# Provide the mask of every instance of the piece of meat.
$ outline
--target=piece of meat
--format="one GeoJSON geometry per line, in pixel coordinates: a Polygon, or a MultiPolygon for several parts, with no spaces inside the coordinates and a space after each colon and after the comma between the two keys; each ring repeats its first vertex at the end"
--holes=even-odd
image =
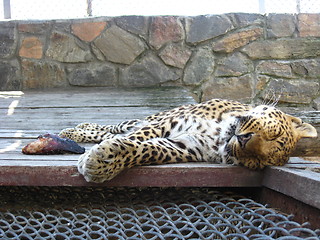
{"type": "Polygon", "coordinates": [[[55,154],[72,153],[81,154],[85,152],[85,148],[82,147],[72,140],[65,138],[60,138],[59,136],[52,134],[47,133],[47,134],[42,135],[38,136],[38,138],[36,141],[32,142],[27,145],[22,149],[22,153],[27,154],[37,154],[42,155],[51,154],[55,154]]]}

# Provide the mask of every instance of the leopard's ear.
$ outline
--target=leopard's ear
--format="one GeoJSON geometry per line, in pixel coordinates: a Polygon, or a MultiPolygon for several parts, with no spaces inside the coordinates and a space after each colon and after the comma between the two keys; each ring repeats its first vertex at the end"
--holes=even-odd
{"type": "Polygon", "coordinates": [[[317,137],[317,131],[311,124],[305,123],[299,118],[289,115],[287,115],[291,121],[293,129],[299,137],[300,138],[313,138],[317,137]]]}

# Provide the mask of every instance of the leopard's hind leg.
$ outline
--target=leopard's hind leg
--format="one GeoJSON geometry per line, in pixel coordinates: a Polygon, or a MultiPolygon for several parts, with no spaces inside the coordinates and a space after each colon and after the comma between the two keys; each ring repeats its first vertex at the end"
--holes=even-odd
{"type": "Polygon", "coordinates": [[[117,136],[121,136],[135,130],[137,127],[138,129],[140,125],[143,126],[144,121],[137,119],[125,121],[115,125],[101,125],[93,123],[82,123],[73,128],[67,128],[62,130],[59,134],[60,137],[65,137],[73,140],[77,142],[86,142],[99,143],[107,139],[113,138],[117,136]]]}

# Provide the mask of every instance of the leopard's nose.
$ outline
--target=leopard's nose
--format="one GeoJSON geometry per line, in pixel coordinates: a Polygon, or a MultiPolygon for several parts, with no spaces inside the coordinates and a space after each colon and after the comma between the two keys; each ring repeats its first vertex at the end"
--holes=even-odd
{"type": "Polygon", "coordinates": [[[238,141],[241,148],[243,149],[247,143],[251,138],[252,137],[252,133],[247,133],[249,134],[237,135],[236,136],[238,141]]]}

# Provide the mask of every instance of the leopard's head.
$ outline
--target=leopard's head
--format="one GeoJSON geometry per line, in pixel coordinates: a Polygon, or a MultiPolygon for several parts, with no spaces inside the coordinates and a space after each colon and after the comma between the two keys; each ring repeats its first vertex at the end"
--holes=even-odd
{"type": "Polygon", "coordinates": [[[284,113],[274,107],[262,105],[251,110],[245,115],[239,118],[236,125],[235,134],[228,143],[227,148],[231,156],[235,157],[241,164],[252,169],[263,168],[270,165],[281,166],[285,164],[288,161],[290,153],[295,149],[296,144],[300,138],[309,137],[317,137],[317,132],[315,128],[308,123],[304,123],[301,119],[284,113]]]}

